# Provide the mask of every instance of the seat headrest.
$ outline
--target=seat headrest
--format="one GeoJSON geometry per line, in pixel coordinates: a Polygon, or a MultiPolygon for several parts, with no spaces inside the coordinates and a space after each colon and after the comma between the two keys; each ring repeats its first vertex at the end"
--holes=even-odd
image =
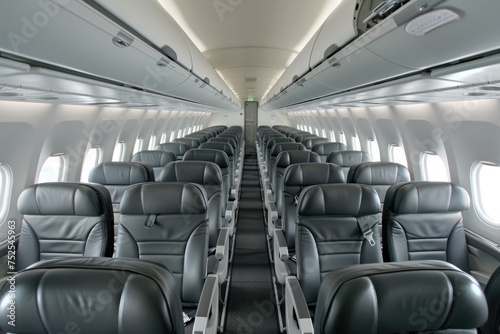
{"type": "Polygon", "coordinates": [[[133,162],[139,162],[148,164],[154,167],[161,167],[165,166],[168,162],[176,161],[176,156],[174,152],[170,151],[161,151],[152,150],[148,151],[141,151],[134,154],[131,160],[133,162]]]}
{"type": "Polygon", "coordinates": [[[313,146],[318,143],[327,142],[328,140],[327,138],[317,137],[310,137],[303,139],[302,142],[306,148],[311,149],[312,149],[313,146]]]}
{"type": "Polygon", "coordinates": [[[180,295],[172,273],[162,266],[150,262],[137,259],[113,258],[91,258],[80,257],[48,260],[36,263],[15,276],[16,294],[9,293],[9,285],[0,286],[0,305],[6,305],[1,309],[0,332],[33,333],[65,333],[71,331],[86,333],[184,333],[180,295]],[[14,328],[9,323],[7,306],[14,302],[18,310],[14,328]],[[143,322],[136,319],[148,319],[143,322]]]}
{"type": "Polygon", "coordinates": [[[318,136],[313,134],[308,133],[306,134],[302,134],[295,137],[295,141],[298,142],[302,143],[305,139],[310,138],[318,138],[318,136]]]}
{"type": "Polygon", "coordinates": [[[208,143],[204,143],[199,146],[200,149],[210,149],[221,150],[223,151],[230,157],[234,156],[234,151],[231,145],[227,143],[215,142],[206,142],[208,143]]]}
{"type": "Polygon", "coordinates": [[[187,151],[183,158],[183,161],[190,161],[194,160],[199,161],[205,161],[212,162],[218,165],[220,169],[229,168],[229,159],[226,153],[222,151],[214,149],[194,149],[187,151]]]}
{"type": "Polygon", "coordinates": [[[295,150],[300,150],[305,151],[307,150],[303,144],[299,143],[276,143],[271,149],[271,156],[276,156],[280,153],[284,151],[295,150]]]}
{"type": "Polygon", "coordinates": [[[318,143],[314,145],[313,146],[311,150],[311,151],[316,153],[320,155],[327,155],[331,153],[331,152],[348,150],[345,144],[338,142],[329,142],[327,143],[318,143]]]}
{"type": "Polygon", "coordinates": [[[336,152],[332,152],[328,157],[326,162],[334,163],[340,166],[345,167],[349,167],[360,163],[367,162],[371,162],[371,157],[367,152],[361,151],[340,151],[336,152]]]}
{"type": "Polygon", "coordinates": [[[34,184],[23,190],[18,199],[18,210],[21,214],[28,215],[50,215],[99,216],[108,214],[112,216],[113,210],[110,195],[106,188],[98,184],[90,184],[66,182],[54,182],[48,183],[34,184]]]}
{"type": "Polygon", "coordinates": [[[130,187],[124,192],[120,206],[120,214],[149,214],[153,215],[166,214],[203,214],[207,212],[206,193],[202,186],[192,183],[177,183],[156,182],[152,183],[147,183],[137,184],[130,187]]]}
{"type": "Polygon", "coordinates": [[[368,162],[355,165],[350,168],[347,178],[347,183],[356,183],[372,185],[392,185],[401,182],[407,182],[411,180],[408,169],[403,165],[391,162],[368,162]]]}
{"type": "Polygon", "coordinates": [[[178,138],[173,140],[172,142],[180,143],[184,143],[188,145],[191,148],[198,148],[201,143],[199,139],[193,138],[188,138],[184,137],[182,138],[178,138]]]}
{"type": "Polygon", "coordinates": [[[488,308],[482,289],[474,278],[452,265],[442,261],[430,260],[426,261],[412,261],[377,264],[361,264],[338,269],[325,277],[319,290],[314,323],[314,331],[319,334],[334,333],[356,334],[361,333],[402,333],[431,332],[451,330],[474,330],[483,324],[488,316],[488,308]]]}
{"type": "Polygon", "coordinates": [[[104,162],[93,167],[89,175],[89,182],[98,183],[104,185],[129,185],[144,182],[150,182],[155,180],[154,172],[151,166],[137,162],[104,162]]]}
{"type": "Polygon", "coordinates": [[[303,187],[312,185],[334,183],[345,183],[345,178],[341,168],[335,164],[321,163],[299,163],[288,166],[284,172],[284,186],[301,186],[303,187]]]}
{"type": "Polygon", "coordinates": [[[449,182],[406,182],[397,184],[390,187],[385,198],[384,211],[400,214],[423,213],[452,212],[464,211],[469,208],[470,199],[466,190],[459,186],[449,182]]]}
{"type": "Polygon", "coordinates": [[[200,161],[176,161],[168,164],[163,168],[158,181],[165,182],[191,182],[203,185],[222,185],[222,175],[219,166],[212,162],[200,161]]]}
{"type": "Polygon", "coordinates": [[[228,143],[234,148],[238,147],[234,139],[230,138],[216,137],[213,138],[208,141],[211,142],[217,142],[228,143]]]}
{"type": "Polygon", "coordinates": [[[298,209],[299,215],[308,216],[337,215],[357,216],[366,215],[374,215],[379,213],[380,209],[380,201],[376,192],[369,186],[354,184],[322,184],[308,187],[301,192],[298,203],[298,209]]]}
{"type": "Polygon", "coordinates": [[[270,139],[269,139],[267,143],[267,149],[268,149],[272,148],[275,144],[280,143],[292,143],[296,142],[292,139],[287,137],[274,137],[270,139]]]}
{"type": "Polygon", "coordinates": [[[155,150],[170,151],[174,152],[177,156],[181,156],[185,154],[190,148],[189,144],[177,142],[170,142],[168,143],[163,143],[156,146],[155,150]]]}
{"type": "Polygon", "coordinates": [[[276,159],[276,164],[277,168],[285,168],[293,164],[302,163],[313,163],[313,162],[317,163],[321,162],[319,155],[313,152],[307,151],[284,151],[279,154],[276,159]]]}

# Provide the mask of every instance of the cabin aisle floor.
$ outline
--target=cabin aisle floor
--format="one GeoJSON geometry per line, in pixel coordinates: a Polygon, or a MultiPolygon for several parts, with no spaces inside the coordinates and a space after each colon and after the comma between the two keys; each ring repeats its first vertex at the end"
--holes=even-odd
{"type": "Polygon", "coordinates": [[[235,249],[232,267],[231,282],[229,294],[227,319],[224,333],[239,334],[250,334],[254,333],[263,334],[271,333],[275,334],[279,332],[275,305],[273,301],[272,273],[268,256],[265,227],[262,206],[257,159],[255,155],[245,156],[240,198],[235,249]]]}

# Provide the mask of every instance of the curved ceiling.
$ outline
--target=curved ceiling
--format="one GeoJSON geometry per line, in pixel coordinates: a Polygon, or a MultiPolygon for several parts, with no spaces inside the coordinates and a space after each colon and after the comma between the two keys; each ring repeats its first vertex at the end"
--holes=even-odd
{"type": "Polygon", "coordinates": [[[158,0],[161,4],[179,24],[237,96],[243,100],[251,98],[259,101],[273,85],[291,62],[338,4],[341,0],[318,0],[306,2],[300,0],[158,0]]]}

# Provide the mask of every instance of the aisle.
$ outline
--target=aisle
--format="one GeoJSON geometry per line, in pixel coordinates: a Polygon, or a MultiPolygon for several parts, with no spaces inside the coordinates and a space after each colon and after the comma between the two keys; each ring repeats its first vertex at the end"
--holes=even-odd
{"type": "Polygon", "coordinates": [[[238,334],[249,334],[253,333],[264,334],[275,334],[279,332],[277,323],[276,310],[273,301],[273,295],[271,269],[268,256],[264,221],[260,191],[259,175],[256,155],[245,157],[238,218],[235,252],[232,266],[231,283],[229,292],[228,311],[225,333],[238,334]]]}

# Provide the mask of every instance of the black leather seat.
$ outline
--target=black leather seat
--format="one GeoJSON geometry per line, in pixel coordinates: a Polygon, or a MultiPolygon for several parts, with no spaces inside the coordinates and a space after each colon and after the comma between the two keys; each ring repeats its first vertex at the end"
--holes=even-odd
{"type": "Polygon", "coordinates": [[[296,243],[297,275],[307,304],[315,305],[321,283],[330,272],[346,266],[365,263],[378,263],[382,262],[378,222],[380,204],[377,193],[369,186],[353,184],[323,184],[309,187],[303,190],[299,198],[297,210],[296,243]]]}
{"type": "Polygon", "coordinates": [[[174,142],[170,142],[168,143],[162,143],[156,146],[155,150],[167,151],[171,151],[175,153],[176,155],[177,160],[182,160],[185,153],[190,149],[189,145],[185,143],[174,142]]]}
{"type": "Polygon", "coordinates": [[[153,169],[155,177],[155,180],[158,180],[161,172],[164,166],[170,162],[177,160],[174,152],[170,151],[158,151],[153,150],[149,151],[140,151],[133,155],[131,161],[134,162],[138,162],[150,165],[153,169]]]}
{"type": "Polygon", "coordinates": [[[21,193],[18,200],[18,210],[23,216],[21,230],[16,252],[16,271],[19,271],[38,261],[54,257],[74,257],[78,256],[97,257],[112,257],[113,247],[113,212],[110,195],[102,185],[64,182],[57,183],[43,183],[30,186],[21,193]]]}
{"type": "Polygon", "coordinates": [[[306,137],[306,138],[302,140],[302,144],[310,151],[312,150],[312,148],[315,144],[328,142],[328,140],[327,138],[319,137],[306,137]]]}
{"type": "Polygon", "coordinates": [[[384,257],[385,261],[400,261],[432,259],[450,262],[464,271],[469,272],[468,252],[463,223],[462,211],[468,210],[469,204],[469,197],[466,191],[461,187],[448,182],[403,182],[390,187],[386,194],[383,212],[383,231],[384,257]]]}
{"type": "Polygon", "coordinates": [[[178,138],[173,140],[172,142],[177,143],[184,143],[188,145],[190,149],[198,148],[201,143],[199,139],[195,138],[188,138],[184,137],[182,138],[178,138]]]}
{"type": "Polygon", "coordinates": [[[486,296],[488,305],[489,313],[488,320],[480,329],[481,333],[488,334],[500,334],[500,267],[498,267],[493,273],[490,278],[484,291],[486,296]]]}
{"type": "Polygon", "coordinates": [[[275,144],[282,143],[291,143],[296,142],[292,139],[287,137],[273,137],[268,140],[268,141],[265,148],[263,148],[264,163],[265,161],[266,165],[269,160],[269,157],[271,149],[275,144]]]}
{"type": "MultiPolygon", "coordinates": [[[[166,166],[161,174],[160,182],[174,182],[195,183],[203,187],[206,194],[208,218],[209,248],[209,272],[218,274],[220,283],[226,280],[229,254],[229,248],[224,251],[228,254],[225,258],[215,259],[215,252],[218,242],[229,242],[229,230],[225,241],[221,239],[221,230],[228,227],[229,222],[225,217],[228,196],[227,193],[223,193],[222,176],[220,169],[215,163],[203,161],[179,161],[170,163],[166,166]]],[[[229,244],[225,245],[229,247],[229,244]]]]}
{"type": "Polygon", "coordinates": [[[230,167],[232,170],[232,175],[235,175],[236,170],[237,166],[237,159],[235,156],[234,150],[231,145],[227,143],[215,142],[206,142],[208,143],[204,143],[199,146],[200,149],[210,149],[223,151],[228,157],[230,165],[230,167]]]}
{"type": "Polygon", "coordinates": [[[365,184],[370,186],[378,193],[381,203],[381,209],[382,211],[386,193],[389,187],[397,183],[406,182],[411,181],[408,169],[403,165],[391,162],[367,162],[351,166],[347,176],[347,183],[352,183],[365,184]]]}
{"type": "Polygon", "coordinates": [[[145,182],[154,182],[155,180],[154,172],[151,166],[149,165],[136,162],[105,162],[95,166],[90,172],[89,177],[89,182],[97,183],[103,185],[110,193],[113,207],[115,227],[114,225],[115,239],[118,231],[120,203],[123,195],[125,191],[130,185],[145,182]]]}
{"type": "Polygon", "coordinates": [[[207,142],[213,142],[226,143],[230,144],[233,149],[235,153],[235,158],[237,159],[239,156],[239,148],[236,142],[233,138],[229,138],[219,137],[218,136],[208,140],[210,141],[207,142]]]}
{"type": "Polygon", "coordinates": [[[276,166],[275,173],[273,179],[272,189],[275,195],[276,206],[278,211],[278,217],[281,217],[282,207],[282,194],[284,183],[283,185],[284,174],[287,167],[294,164],[303,163],[317,163],[321,162],[319,156],[315,153],[307,151],[284,151],[279,154],[276,159],[276,166]]]}
{"type": "Polygon", "coordinates": [[[342,167],[344,174],[347,178],[348,173],[351,167],[358,164],[371,161],[371,157],[367,152],[361,151],[350,151],[344,150],[346,151],[331,152],[326,161],[330,163],[334,163],[342,167]]]}
{"type": "Polygon", "coordinates": [[[303,143],[304,140],[310,138],[318,138],[318,136],[314,134],[308,133],[304,133],[306,134],[300,134],[296,136],[294,138],[297,143],[303,143]]]}
{"type": "Polygon", "coordinates": [[[188,135],[184,136],[184,138],[195,138],[199,140],[201,145],[203,143],[204,143],[208,141],[208,137],[204,134],[195,132],[188,135]]]}
{"type": "Polygon", "coordinates": [[[334,164],[324,163],[298,163],[289,166],[285,169],[283,179],[283,189],[282,193],[277,195],[281,197],[282,207],[281,220],[281,224],[289,250],[291,251],[295,250],[295,242],[297,218],[297,207],[300,195],[305,188],[313,185],[345,183],[344,176],[340,167],[334,164]]]}
{"type": "Polygon", "coordinates": [[[231,201],[231,192],[233,187],[234,179],[233,171],[230,164],[228,156],[224,152],[220,150],[212,149],[195,149],[187,151],[183,161],[203,161],[212,162],[219,166],[220,170],[221,170],[224,189],[223,188],[222,193],[227,193],[229,197],[227,198],[231,201]]]}
{"type": "Polygon", "coordinates": [[[0,285],[0,305],[6,305],[0,309],[0,333],[119,333],[123,334],[142,333],[184,333],[181,302],[179,296],[179,287],[170,271],[163,267],[149,262],[130,259],[104,258],[70,258],[38,262],[14,277],[16,289],[15,296],[9,293],[10,284],[0,285]],[[16,302],[15,327],[8,324],[7,307],[11,302],[16,302]]]}
{"type": "Polygon", "coordinates": [[[311,149],[311,151],[317,153],[320,157],[322,162],[326,162],[328,157],[332,152],[343,151],[347,150],[347,148],[345,144],[338,142],[329,142],[325,143],[318,143],[314,145],[311,149]]]}
{"type": "Polygon", "coordinates": [[[127,189],[123,197],[120,208],[120,222],[115,257],[120,258],[133,258],[147,260],[162,265],[170,270],[180,291],[181,300],[184,304],[196,306],[200,298],[205,278],[207,273],[208,237],[208,219],[206,197],[203,187],[193,184],[153,182],[134,185],[127,189]]]}
{"type": "Polygon", "coordinates": [[[272,184],[276,165],[276,159],[279,154],[284,151],[307,151],[303,144],[297,143],[277,143],[271,148],[270,153],[269,159],[267,163],[267,170],[269,178],[270,184],[272,184]]]}
{"type": "Polygon", "coordinates": [[[485,297],[478,283],[474,278],[452,265],[441,261],[416,261],[381,264],[358,265],[340,269],[326,276],[321,284],[319,291],[314,320],[314,333],[319,334],[341,333],[346,334],[364,334],[415,333],[456,334],[477,333],[476,329],[486,321],[488,313],[485,297]]]}

